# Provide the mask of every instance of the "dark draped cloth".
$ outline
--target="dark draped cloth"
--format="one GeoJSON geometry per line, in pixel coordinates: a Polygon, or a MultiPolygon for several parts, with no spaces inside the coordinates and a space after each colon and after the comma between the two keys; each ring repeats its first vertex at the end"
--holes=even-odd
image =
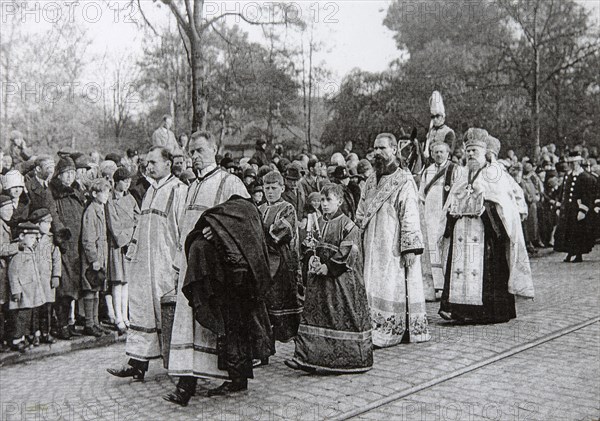
{"type": "Polygon", "coordinates": [[[596,181],[594,176],[584,171],[577,175],[570,173],[566,176],[563,182],[560,209],[554,243],[554,250],[558,252],[565,252],[573,255],[590,253],[593,247],[595,239],[594,230],[594,198],[596,190],[596,181]],[[581,211],[585,216],[582,220],[578,220],[578,215],[581,211]]]}
{"type": "MultiPolygon", "coordinates": [[[[507,257],[507,252],[510,240],[499,215],[494,202],[485,201],[485,210],[481,217],[484,227],[484,244],[482,305],[472,305],[451,303],[449,299],[450,293],[450,275],[453,269],[452,265],[453,246],[449,250],[440,310],[451,313],[454,320],[467,320],[480,323],[497,323],[506,322],[516,317],[516,313],[514,295],[508,292],[509,268],[507,257]]],[[[446,228],[446,233],[450,233],[450,240],[452,241],[456,219],[449,216],[446,228]]]]}
{"type": "MultiPolygon", "coordinates": [[[[370,312],[364,283],[360,231],[350,219],[339,210],[333,218],[321,217],[319,221],[320,233],[320,240],[313,253],[328,267],[328,275],[308,274],[305,305],[296,341],[294,361],[303,366],[339,373],[352,373],[368,371],[372,366],[373,360],[370,312]]],[[[310,249],[306,254],[312,256],[310,249]]]]}
{"type": "Polygon", "coordinates": [[[238,196],[234,196],[229,200],[208,210],[204,213],[185,241],[185,253],[189,263],[182,290],[194,312],[194,317],[200,324],[218,335],[219,367],[228,370],[232,378],[241,377],[252,378],[252,358],[265,358],[274,353],[271,328],[265,303],[265,296],[273,284],[269,269],[266,245],[259,212],[252,202],[238,196]],[[201,231],[206,227],[210,227],[215,237],[207,241],[201,231]]]}

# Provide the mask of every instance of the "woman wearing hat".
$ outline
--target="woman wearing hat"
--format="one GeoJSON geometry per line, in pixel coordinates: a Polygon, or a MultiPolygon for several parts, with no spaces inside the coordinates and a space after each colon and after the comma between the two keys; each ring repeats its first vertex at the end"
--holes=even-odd
{"type": "Polygon", "coordinates": [[[62,275],[61,282],[56,292],[56,302],[55,307],[57,315],[58,330],[57,335],[60,339],[67,339],[79,335],[72,326],[68,325],[71,302],[79,298],[81,282],[81,268],[79,246],[82,218],[86,202],[84,194],[79,184],[75,181],[76,173],[75,162],[69,157],[59,159],[55,171],[56,175],[49,184],[51,192],[56,204],[60,222],[68,231],[71,235],[63,235],[58,239],[60,250],[62,254],[62,275]]]}
{"type": "Polygon", "coordinates": [[[29,214],[29,205],[30,201],[25,189],[25,185],[24,178],[20,172],[16,170],[11,170],[2,177],[2,184],[3,192],[11,197],[13,202],[13,215],[9,225],[13,231],[13,233],[19,223],[26,222],[29,214]]]}

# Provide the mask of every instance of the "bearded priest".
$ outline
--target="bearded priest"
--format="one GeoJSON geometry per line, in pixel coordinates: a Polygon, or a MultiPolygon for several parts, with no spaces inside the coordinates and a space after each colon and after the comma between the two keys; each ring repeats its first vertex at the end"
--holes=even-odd
{"type": "Polygon", "coordinates": [[[467,156],[467,175],[455,183],[451,189],[442,217],[443,234],[442,244],[445,280],[439,314],[443,319],[472,323],[501,323],[516,318],[515,296],[533,299],[534,293],[531,271],[521,225],[519,211],[513,198],[511,184],[496,169],[488,164],[485,157],[486,153],[488,133],[482,129],[470,128],[464,138],[467,156]]]}

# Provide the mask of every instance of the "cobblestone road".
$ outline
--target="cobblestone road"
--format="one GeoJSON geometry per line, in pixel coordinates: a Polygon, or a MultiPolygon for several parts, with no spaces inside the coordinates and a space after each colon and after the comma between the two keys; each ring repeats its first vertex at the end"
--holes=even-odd
{"type": "Polygon", "coordinates": [[[231,397],[207,398],[205,388],[216,386],[219,382],[201,381],[196,395],[185,409],[162,401],[161,396],[174,388],[172,382],[158,363],[152,363],[145,383],[135,383],[109,376],[104,369],[125,362],[123,343],[99,349],[84,350],[3,368],[0,372],[0,397],[3,420],[267,420],[290,419],[312,420],[343,417],[384,399],[426,384],[432,386],[360,415],[358,419],[419,420],[575,420],[600,418],[599,324],[595,323],[473,371],[473,366],[572,326],[589,321],[599,316],[600,248],[596,248],[583,264],[566,264],[561,261],[564,256],[550,254],[532,261],[536,294],[535,302],[517,302],[518,319],[502,325],[474,326],[451,326],[437,316],[437,303],[428,303],[433,339],[430,343],[405,345],[376,351],[374,368],[367,374],[317,377],[289,370],[281,363],[293,353],[293,344],[278,344],[278,352],[269,366],[258,369],[248,392],[231,397]],[[460,369],[469,372],[444,382],[439,380],[460,369]]]}

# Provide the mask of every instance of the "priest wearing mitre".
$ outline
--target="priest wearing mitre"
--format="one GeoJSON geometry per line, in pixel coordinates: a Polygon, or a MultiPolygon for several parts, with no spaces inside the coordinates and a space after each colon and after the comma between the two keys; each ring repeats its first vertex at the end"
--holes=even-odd
{"type": "Polygon", "coordinates": [[[467,157],[467,174],[452,186],[442,217],[443,234],[441,244],[444,267],[444,287],[439,314],[443,319],[474,323],[501,323],[516,318],[515,295],[533,299],[534,292],[530,267],[522,231],[519,211],[513,197],[510,183],[498,173],[497,169],[485,161],[488,134],[485,130],[472,128],[467,131],[464,138],[467,157]]]}

